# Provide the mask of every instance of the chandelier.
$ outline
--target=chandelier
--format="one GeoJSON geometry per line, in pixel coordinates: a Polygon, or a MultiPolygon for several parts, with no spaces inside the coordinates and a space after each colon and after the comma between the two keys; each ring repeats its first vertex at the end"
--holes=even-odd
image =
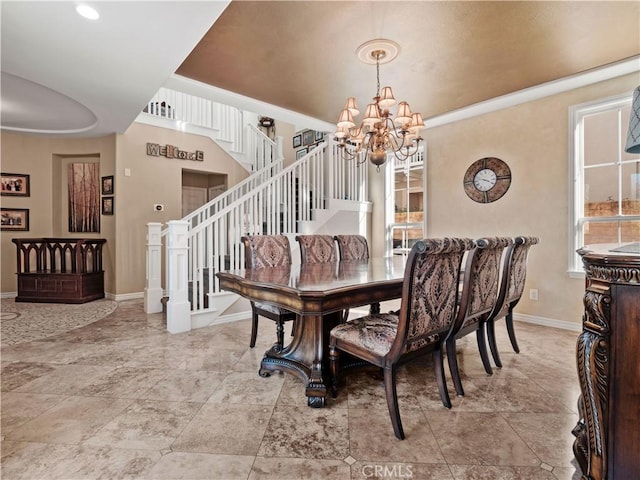
{"type": "Polygon", "coordinates": [[[388,109],[397,103],[390,86],[380,89],[380,64],[389,62],[396,58],[400,47],[395,42],[385,39],[377,39],[364,43],[355,51],[363,62],[376,65],[377,81],[376,95],[366,109],[362,122],[357,127],[354,119],[359,113],[355,97],[349,97],[338,119],[335,138],[345,160],[354,160],[360,165],[368,160],[379,169],[385,163],[388,153],[392,153],[398,160],[405,161],[416,153],[422,140],[418,133],[425,127],[421,113],[411,111],[408,103],[404,101],[398,103],[395,119],[388,109]]]}

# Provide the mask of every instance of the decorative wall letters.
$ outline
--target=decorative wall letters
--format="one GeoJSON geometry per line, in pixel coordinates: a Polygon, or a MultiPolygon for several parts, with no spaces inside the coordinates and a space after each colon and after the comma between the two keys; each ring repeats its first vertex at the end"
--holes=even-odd
{"type": "Polygon", "coordinates": [[[172,145],[166,145],[162,146],[158,144],[151,143],[147,143],[147,155],[152,156],[164,156],[168,158],[174,158],[183,160],[202,161],[204,160],[204,151],[187,152],[181,150],[177,147],[172,145]]]}

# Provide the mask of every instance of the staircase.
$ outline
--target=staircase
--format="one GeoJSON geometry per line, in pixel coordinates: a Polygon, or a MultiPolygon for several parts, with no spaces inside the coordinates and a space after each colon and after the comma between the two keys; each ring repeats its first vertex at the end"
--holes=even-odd
{"type": "MultiPolygon", "coordinates": [[[[313,233],[331,218],[330,206],[347,200],[360,210],[362,204],[367,204],[367,168],[359,168],[355,162],[346,162],[340,158],[337,146],[331,141],[323,143],[290,166],[282,170],[282,140],[274,142],[253,126],[239,129],[235,126],[233,130],[245,132],[241,149],[237,141],[233,141],[235,156],[253,172],[248,178],[212,201],[180,220],[170,221],[165,228],[159,223],[148,223],[147,244],[147,271],[145,293],[145,311],[149,313],[162,311],[162,300],[166,295],[167,330],[175,333],[213,324],[228,307],[238,299],[237,295],[220,291],[215,273],[223,270],[244,268],[244,253],[240,240],[243,235],[270,234],[283,234],[294,238],[297,233],[313,233]]],[[[178,109],[169,111],[166,105],[179,105],[175,98],[162,106],[162,101],[152,100],[145,115],[151,118],[155,112],[175,117],[178,109]]],[[[222,135],[211,133],[211,138],[222,135]]],[[[234,118],[244,118],[241,113],[234,118]]]]}

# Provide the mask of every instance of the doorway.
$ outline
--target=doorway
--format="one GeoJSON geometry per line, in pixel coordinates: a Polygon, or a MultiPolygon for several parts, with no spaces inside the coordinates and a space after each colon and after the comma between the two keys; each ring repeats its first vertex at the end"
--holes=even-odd
{"type": "Polygon", "coordinates": [[[227,175],[218,173],[201,172],[183,169],[182,174],[182,216],[184,217],[223,193],[227,190],[227,175]]]}

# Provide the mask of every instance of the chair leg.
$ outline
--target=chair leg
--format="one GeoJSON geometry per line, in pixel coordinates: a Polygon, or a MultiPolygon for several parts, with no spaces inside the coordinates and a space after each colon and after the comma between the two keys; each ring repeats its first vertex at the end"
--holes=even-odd
{"type": "Polygon", "coordinates": [[[487,336],[491,353],[495,363],[497,367],[502,367],[502,364],[497,347],[497,344],[495,334],[495,321],[493,320],[487,323],[487,336]]]}
{"type": "Polygon", "coordinates": [[[384,375],[385,391],[388,408],[395,435],[398,439],[403,440],[405,437],[401,421],[397,398],[396,383],[396,375],[395,368],[392,366],[384,368],[384,375]]]}
{"type": "Polygon", "coordinates": [[[453,382],[458,396],[464,396],[464,391],[462,385],[460,376],[459,371],[457,359],[455,337],[451,337],[446,342],[447,360],[448,358],[449,367],[453,382]]]}
{"type": "Polygon", "coordinates": [[[335,345],[331,344],[329,348],[330,371],[331,373],[331,390],[333,398],[337,398],[337,392],[339,384],[339,377],[338,379],[339,371],[339,352],[335,345]]]}
{"type": "Polygon", "coordinates": [[[280,317],[276,322],[277,345],[278,351],[281,351],[283,347],[284,343],[284,321],[280,317]]]}
{"type": "Polygon", "coordinates": [[[342,313],[341,323],[345,323],[348,319],[349,315],[349,309],[344,309],[342,313]]]}
{"type": "Polygon", "coordinates": [[[258,327],[258,317],[257,313],[255,309],[252,304],[252,326],[250,344],[250,348],[254,348],[256,343],[258,327]]]}
{"type": "Polygon", "coordinates": [[[513,348],[516,353],[521,353],[516,339],[514,327],[513,322],[513,317],[512,310],[510,309],[506,316],[505,320],[509,337],[513,348]]]}
{"type": "Polygon", "coordinates": [[[375,302],[375,303],[370,304],[370,314],[379,314],[380,312],[380,304],[379,302],[375,302]]]}
{"type": "Polygon", "coordinates": [[[444,370],[443,355],[444,353],[442,348],[444,344],[440,344],[432,353],[434,364],[434,370],[441,400],[446,408],[451,408],[452,406],[449,395],[444,370]]]}
{"type": "Polygon", "coordinates": [[[479,352],[482,360],[483,365],[487,374],[491,375],[493,372],[489,358],[486,346],[485,335],[485,322],[481,320],[476,331],[476,335],[479,352]]]}

